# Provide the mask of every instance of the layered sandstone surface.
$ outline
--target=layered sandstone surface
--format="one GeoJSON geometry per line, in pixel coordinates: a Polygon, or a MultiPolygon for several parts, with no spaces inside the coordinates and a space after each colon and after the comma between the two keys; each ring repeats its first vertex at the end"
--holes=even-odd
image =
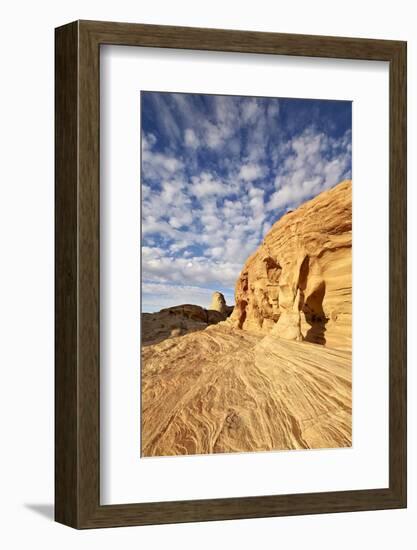
{"type": "Polygon", "coordinates": [[[142,353],[142,456],[156,456],[318,448],[346,447],[351,445],[351,357],[349,351],[333,350],[315,344],[285,340],[273,335],[267,336],[233,327],[226,321],[201,331],[165,340],[155,345],[145,346],[142,353]]]}
{"type": "Polygon", "coordinates": [[[231,319],[239,328],[273,334],[289,340],[302,340],[341,349],[351,349],[352,277],[352,227],[351,180],[345,181],[305,203],[294,211],[286,214],[271,228],[260,247],[245,263],[236,286],[235,297],[236,305],[231,319]]]}
{"type": "Polygon", "coordinates": [[[246,262],[236,284],[236,306],[230,318],[223,320],[230,312],[220,296],[214,296],[209,310],[187,305],[151,314],[143,321],[141,447],[142,456],[150,456],[341,447],[351,446],[351,181],[345,181],[282,217],[271,229],[258,249],[246,262]],[[216,316],[215,324],[209,323],[209,315],[216,316]]]}

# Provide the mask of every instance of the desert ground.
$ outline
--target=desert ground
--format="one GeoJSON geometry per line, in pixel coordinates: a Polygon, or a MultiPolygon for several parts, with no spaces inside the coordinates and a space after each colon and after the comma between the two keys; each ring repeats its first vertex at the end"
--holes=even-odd
{"type": "Polygon", "coordinates": [[[141,416],[142,456],[154,456],[347,447],[352,444],[352,395],[351,372],[352,236],[351,181],[344,181],[281,217],[267,234],[262,244],[246,262],[236,283],[234,308],[227,306],[222,295],[216,291],[209,310],[189,303],[150,314],[142,313],[141,416]]]}

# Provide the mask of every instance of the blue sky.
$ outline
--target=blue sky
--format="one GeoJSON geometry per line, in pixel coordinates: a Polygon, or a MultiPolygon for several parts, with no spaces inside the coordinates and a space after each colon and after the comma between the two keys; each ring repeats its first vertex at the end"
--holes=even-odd
{"type": "Polygon", "coordinates": [[[351,176],[351,102],[277,98],[268,98],[151,92],[141,92],[142,148],[141,152],[142,228],[142,311],[157,311],[164,307],[186,303],[208,306],[214,289],[223,292],[228,303],[234,304],[234,285],[247,257],[257,249],[267,231],[286,211],[351,176]]]}

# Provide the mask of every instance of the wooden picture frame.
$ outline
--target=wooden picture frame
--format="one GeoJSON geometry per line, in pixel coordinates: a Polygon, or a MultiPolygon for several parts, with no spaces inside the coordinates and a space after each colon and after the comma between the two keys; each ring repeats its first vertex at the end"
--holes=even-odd
{"type": "Polygon", "coordinates": [[[223,30],[87,21],[77,21],[56,29],[56,166],[56,249],[55,486],[55,520],[75,528],[92,528],[309,514],[402,508],[406,505],[406,42],[223,30]],[[99,266],[99,66],[100,46],[105,44],[282,55],[381,61],[389,62],[390,107],[389,154],[390,215],[389,274],[390,280],[389,375],[389,488],[317,493],[115,505],[100,505],[100,486],[99,447],[100,443],[99,266]]]}

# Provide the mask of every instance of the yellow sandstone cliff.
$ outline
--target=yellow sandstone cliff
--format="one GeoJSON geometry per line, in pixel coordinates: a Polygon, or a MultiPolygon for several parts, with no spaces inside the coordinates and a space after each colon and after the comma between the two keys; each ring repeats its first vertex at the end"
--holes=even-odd
{"type": "Polygon", "coordinates": [[[352,234],[351,181],[345,181],[305,203],[294,211],[286,214],[273,226],[256,252],[247,260],[237,282],[235,296],[236,305],[231,319],[240,328],[274,334],[289,340],[301,340],[343,349],[351,349],[352,275],[352,234]]]}

